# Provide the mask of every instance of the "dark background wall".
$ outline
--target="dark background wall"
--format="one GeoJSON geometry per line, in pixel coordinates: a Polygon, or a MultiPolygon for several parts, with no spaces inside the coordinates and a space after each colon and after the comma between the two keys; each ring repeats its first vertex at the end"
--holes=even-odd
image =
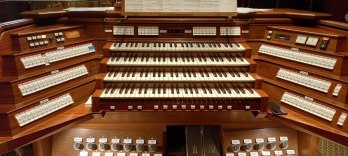
{"type": "MultiPolygon", "coordinates": [[[[324,12],[329,13],[333,15],[332,20],[341,21],[345,21],[344,18],[346,12],[348,12],[348,0],[238,0],[238,7],[268,8],[291,8],[305,10],[309,10],[319,12],[324,12]]],[[[25,11],[32,9],[41,9],[51,7],[73,6],[71,5],[80,6],[91,6],[86,3],[91,3],[91,0],[88,0],[88,2],[56,2],[58,1],[52,2],[4,2],[0,0],[0,22],[8,21],[21,18],[19,13],[25,11]],[[77,5],[75,4],[80,3],[77,5]]],[[[98,6],[103,6],[112,5],[113,0],[94,0],[94,5],[96,1],[98,6]]]]}

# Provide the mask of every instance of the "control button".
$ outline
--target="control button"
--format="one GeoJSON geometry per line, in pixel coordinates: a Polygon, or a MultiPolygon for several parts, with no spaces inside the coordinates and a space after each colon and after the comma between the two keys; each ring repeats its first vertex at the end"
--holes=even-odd
{"type": "Polygon", "coordinates": [[[132,145],[128,143],[127,144],[123,144],[123,150],[127,152],[131,151],[132,147],[132,145]]]}
{"type": "Polygon", "coordinates": [[[32,37],[27,37],[27,41],[31,41],[32,39],[32,37]]]}
{"type": "Polygon", "coordinates": [[[255,150],[259,150],[260,151],[264,149],[264,139],[262,138],[256,138],[255,143],[256,141],[256,143],[253,148],[255,150]]]}
{"type": "Polygon", "coordinates": [[[158,105],[154,105],[154,109],[157,110],[159,109],[159,106],[158,105]]]}
{"type": "Polygon", "coordinates": [[[139,152],[143,152],[144,150],[144,139],[140,139],[140,138],[136,140],[136,151],[139,152]]]}
{"type": "Polygon", "coordinates": [[[57,37],[56,42],[61,42],[61,40],[62,39],[58,38],[57,37]]]}
{"type": "Polygon", "coordinates": [[[247,105],[245,107],[246,110],[250,110],[251,107],[247,105]]]}
{"type": "Polygon", "coordinates": [[[84,146],[81,142],[76,142],[73,144],[73,148],[76,150],[81,150],[85,147],[84,146]]]}
{"type": "Polygon", "coordinates": [[[268,33],[269,35],[273,34],[273,31],[269,30],[268,33]]]}
{"type": "Polygon", "coordinates": [[[128,139],[124,139],[123,144],[123,150],[127,152],[128,152],[132,150],[132,139],[126,138],[128,139]]]}
{"type": "Polygon", "coordinates": [[[44,42],[45,45],[48,45],[48,41],[46,39],[44,42]]]}
{"type": "Polygon", "coordinates": [[[267,143],[266,148],[270,150],[274,150],[276,147],[276,143],[273,141],[269,142],[268,141],[268,145],[267,143]]]}
{"type": "Polygon", "coordinates": [[[222,104],[221,106],[220,104],[218,107],[219,110],[222,110],[223,108],[222,104]]]}
{"type": "Polygon", "coordinates": [[[90,151],[97,150],[97,145],[94,143],[90,142],[86,144],[86,149],[90,151]]]}
{"type": "Polygon", "coordinates": [[[245,139],[243,140],[244,144],[241,146],[241,150],[244,151],[251,151],[252,147],[252,140],[250,139],[245,139]]]}
{"type": "Polygon", "coordinates": [[[251,144],[244,144],[241,146],[241,150],[244,151],[250,151],[252,146],[251,144]]]}
{"type": "Polygon", "coordinates": [[[43,36],[39,35],[35,37],[38,39],[41,39],[42,37],[43,36]]]}
{"type": "Polygon", "coordinates": [[[42,41],[39,42],[40,45],[44,45],[44,42],[42,41]]]}
{"type": "Polygon", "coordinates": [[[111,149],[114,151],[119,151],[121,149],[120,140],[121,139],[115,138],[114,137],[111,141],[112,145],[111,143],[111,149]]]}
{"type": "Polygon", "coordinates": [[[195,105],[190,105],[190,109],[193,110],[195,109],[195,105]]]}
{"type": "Polygon", "coordinates": [[[128,105],[128,110],[132,110],[133,108],[133,106],[132,105],[128,105]]]}
{"type": "Polygon", "coordinates": [[[329,38],[327,37],[323,37],[323,39],[320,43],[320,49],[325,50],[327,49],[329,42],[329,38]]]}
{"type": "Polygon", "coordinates": [[[177,105],[172,105],[172,109],[175,110],[177,109],[177,105]]]}
{"type": "Polygon", "coordinates": [[[65,38],[60,38],[61,42],[64,42],[65,40],[65,38]]]}
{"type": "Polygon", "coordinates": [[[32,36],[32,40],[36,40],[38,38],[36,36],[32,36]]]}
{"type": "Polygon", "coordinates": [[[163,105],[163,109],[166,110],[168,109],[168,105],[163,105]]]}
{"type": "Polygon", "coordinates": [[[34,42],[35,46],[39,46],[40,45],[39,42],[35,42],[35,44],[34,42]]]}
{"type": "Polygon", "coordinates": [[[209,109],[211,110],[215,108],[214,107],[213,105],[209,105],[209,109]]]}
{"type": "Polygon", "coordinates": [[[204,105],[200,105],[200,109],[203,110],[205,109],[205,106],[204,105]]]}
{"type": "Polygon", "coordinates": [[[63,36],[63,33],[61,32],[57,33],[60,35],[58,36],[63,36]]]}
{"type": "Polygon", "coordinates": [[[120,144],[118,143],[113,143],[111,147],[112,147],[112,150],[117,151],[121,150],[120,149],[120,144]]]}
{"type": "Polygon", "coordinates": [[[29,46],[31,47],[35,47],[35,44],[34,43],[30,43],[29,46]]]}
{"type": "Polygon", "coordinates": [[[261,143],[256,143],[254,146],[254,150],[263,150],[264,148],[264,143],[263,142],[261,143]]]}
{"type": "Polygon", "coordinates": [[[281,143],[279,145],[280,148],[283,149],[287,149],[288,147],[288,141],[281,141],[281,143]]]}
{"type": "Polygon", "coordinates": [[[48,36],[45,35],[41,35],[41,38],[44,39],[48,36]]]}
{"type": "Polygon", "coordinates": [[[138,105],[137,108],[138,110],[142,110],[142,106],[140,105],[138,105]]]}
{"type": "Polygon", "coordinates": [[[230,106],[229,104],[227,107],[228,110],[231,110],[232,108],[231,104],[230,106]]]}
{"type": "Polygon", "coordinates": [[[149,140],[148,141],[148,151],[151,152],[156,152],[157,148],[157,144],[156,146],[157,142],[157,141],[153,139],[149,140]]]}
{"type": "Polygon", "coordinates": [[[270,40],[271,38],[271,36],[267,36],[267,39],[270,40]]]}
{"type": "Polygon", "coordinates": [[[110,145],[107,143],[100,143],[99,146],[99,148],[101,151],[110,150],[110,145]]]}
{"type": "Polygon", "coordinates": [[[59,33],[54,33],[54,36],[57,37],[59,36],[59,33]]]}
{"type": "Polygon", "coordinates": [[[238,140],[232,140],[231,146],[231,150],[234,152],[236,152],[240,151],[240,141],[238,140]]]}
{"type": "Polygon", "coordinates": [[[186,105],[181,105],[182,110],[185,110],[186,109],[186,105]]]}
{"type": "Polygon", "coordinates": [[[286,136],[280,136],[279,141],[280,139],[280,143],[279,146],[281,149],[285,149],[288,148],[288,137],[286,136]]]}

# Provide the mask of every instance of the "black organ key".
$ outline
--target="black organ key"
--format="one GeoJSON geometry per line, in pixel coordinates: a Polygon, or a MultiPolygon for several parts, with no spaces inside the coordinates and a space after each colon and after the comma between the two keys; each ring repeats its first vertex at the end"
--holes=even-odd
{"type": "Polygon", "coordinates": [[[240,74],[237,72],[234,73],[238,76],[236,77],[240,77],[240,74]]]}
{"type": "Polygon", "coordinates": [[[254,92],[251,88],[247,88],[248,91],[252,94],[254,94],[254,92]]]}
{"type": "Polygon", "coordinates": [[[240,92],[237,88],[233,88],[236,93],[239,94],[240,94],[240,92]]]}
{"type": "Polygon", "coordinates": [[[218,89],[220,88],[213,88],[218,92],[216,93],[221,94],[220,90],[218,89]]]}
{"type": "Polygon", "coordinates": [[[107,95],[111,89],[112,88],[107,88],[105,92],[107,95]]]}
{"type": "Polygon", "coordinates": [[[244,94],[245,94],[245,91],[243,89],[239,88],[238,88],[240,91],[241,92],[244,94]]]}
{"type": "Polygon", "coordinates": [[[139,87],[138,94],[139,94],[143,93],[142,92],[143,87],[141,87],[140,89],[139,87]]]}
{"type": "Polygon", "coordinates": [[[202,86],[203,93],[206,94],[207,94],[207,92],[205,88],[203,87],[202,86]]]}

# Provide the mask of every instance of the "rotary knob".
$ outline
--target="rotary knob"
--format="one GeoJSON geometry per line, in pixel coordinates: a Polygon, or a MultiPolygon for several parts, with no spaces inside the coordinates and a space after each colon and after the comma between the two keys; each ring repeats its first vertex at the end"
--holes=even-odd
{"type": "Polygon", "coordinates": [[[254,150],[258,150],[259,151],[264,149],[264,143],[262,142],[258,142],[260,143],[256,143],[253,148],[254,150]]]}
{"type": "Polygon", "coordinates": [[[144,144],[136,144],[136,151],[139,152],[143,152],[144,148],[144,144]]]}
{"type": "Polygon", "coordinates": [[[112,143],[111,148],[113,149],[111,150],[118,151],[120,150],[120,144],[118,143],[112,143]]]}
{"type": "Polygon", "coordinates": [[[285,149],[288,148],[288,141],[282,141],[279,145],[279,146],[281,149],[285,149]]]}
{"type": "Polygon", "coordinates": [[[73,144],[73,148],[76,150],[81,150],[85,147],[84,146],[81,142],[76,142],[73,144]]]}
{"type": "Polygon", "coordinates": [[[107,143],[100,143],[99,146],[99,148],[101,151],[110,150],[110,145],[107,143]]]}
{"type": "Polygon", "coordinates": [[[245,143],[247,144],[243,144],[241,147],[241,150],[244,151],[250,151],[252,147],[252,144],[250,143],[245,143]]]}
{"type": "Polygon", "coordinates": [[[123,150],[126,152],[130,152],[132,148],[132,144],[130,143],[124,143],[123,146],[123,150]]]}
{"type": "Polygon", "coordinates": [[[274,150],[276,148],[276,144],[273,140],[272,142],[268,142],[267,147],[266,145],[267,149],[272,150],[274,150]]]}
{"type": "Polygon", "coordinates": [[[238,152],[240,149],[240,144],[232,144],[231,146],[231,150],[234,152],[238,152]]]}
{"type": "Polygon", "coordinates": [[[87,143],[86,146],[87,150],[93,151],[91,150],[97,150],[97,145],[94,143],[87,143]]]}
{"type": "Polygon", "coordinates": [[[156,152],[157,148],[157,145],[155,144],[149,144],[148,147],[148,151],[151,152],[156,152]]]}

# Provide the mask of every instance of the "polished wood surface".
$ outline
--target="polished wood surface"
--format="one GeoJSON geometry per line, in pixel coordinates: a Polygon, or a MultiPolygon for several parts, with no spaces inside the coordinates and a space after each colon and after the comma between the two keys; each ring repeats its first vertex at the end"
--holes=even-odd
{"type": "Polygon", "coordinates": [[[299,73],[302,71],[300,70],[294,70],[285,66],[278,65],[273,63],[261,60],[260,60],[256,62],[258,63],[258,68],[257,70],[261,77],[266,78],[264,81],[277,83],[275,84],[282,86],[287,86],[288,89],[293,89],[301,93],[326,102],[335,106],[348,110],[348,106],[346,104],[348,101],[347,94],[347,87],[346,82],[338,81],[333,80],[328,78],[322,77],[320,75],[316,75],[308,72],[308,76],[322,80],[324,80],[331,83],[328,93],[321,92],[307,87],[303,86],[281,79],[277,78],[277,74],[280,68],[281,69],[285,69],[289,70],[293,72],[299,73]],[[337,84],[341,84],[342,86],[338,96],[334,96],[332,95],[334,90],[337,85],[337,84]]]}
{"type": "Polygon", "coordinates": [[[92,113],[91,114],[91,109],[83,103],[74,107],[49,118],[30,128],[22,132],[12,136],[4,137],[0,137],[0,145],[1,149],[0,153],[5,153],[23,145],[34,142],[40,139],[54,134],[65,129],[72,127],[78,123],[84,122],[94,117],[92,113]]]}

